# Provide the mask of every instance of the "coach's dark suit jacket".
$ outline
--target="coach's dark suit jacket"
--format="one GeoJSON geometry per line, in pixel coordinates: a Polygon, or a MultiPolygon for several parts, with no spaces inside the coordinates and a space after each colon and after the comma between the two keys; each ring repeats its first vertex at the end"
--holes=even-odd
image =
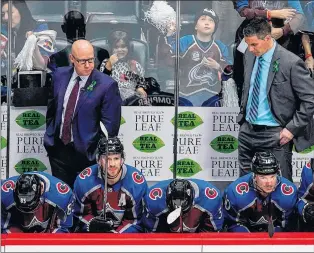
{"type": "MultiPolygon", "coordinates": [[[[93,70],[88,79],[84,88],[80,90],[79,99],[76,106],[73,118],[72,127],[74,146],[77,152],[85,156],[90,161],[95,160],[95,153],[98,141],[100,137],[100,121],[104,123],[109,136],[115,136],[119,133],[121,114],[121,99],[117,82],[110,77],[102,73],[97,70],[93,70]],[[93,81],[97,82],[91,92],[87,88],[93,81]]],[[[46,121],[46,130],[44,138],[44,145],[48,153],[53,150],[57,151],[57,145],[60,134],[60,128],[61,124],[64,98],[67,87],[74,70],[74,67],[61,67],[56,69],[53,75],[53,99],[48,106],[46,121]]]]}
{"type": "MultiPolygon", "coordinates": [[[[313,125],[314,103],[314,82],[302,59],[277,44],[273,56],[269,71],[267,82],[268,101],[272,112],[278,122],[280,122],[281,126],[287,128],[294,136],[294,141],[297,151],[300,151],[314,144],[314,129],[313,125]],[[277,60],[278,64],[278,71],[276,72],[274,68],[274,64],[277,60]]],[[[249,93],[251,75],[256,57],[247,50],[244,56],[244,67],[245,71],[244,76],[244,83],[240,113],[238,117],[239,124],[241,124],[245,121],[246,109],[249,93]]]]}

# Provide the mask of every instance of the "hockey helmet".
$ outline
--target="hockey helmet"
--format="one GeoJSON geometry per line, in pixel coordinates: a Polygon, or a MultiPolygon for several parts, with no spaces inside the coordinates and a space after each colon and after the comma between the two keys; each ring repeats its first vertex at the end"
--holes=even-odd
{"type": "Polygon", "coordinates": [[[106,155],[107,153],[107,145],[108,147],[108,154],[121,154],[121,157],[124,158],[124,149],[123,145],[118,137],[112,137],[107,140],[104,136],[103,138],[100,139],[98,143],[97,152],[98,157],[102,155],[106,155]]]}
{"type": "Polygon", "coordinates": [[[41,188],[40,179],[38,175],[34,174],[23,174],[18,178],[14,191],[14,200],[16,204],[17,209],[23,212],[30,212],[37,208],[39,204],[41,195],[41,188]]]}
{"type": "Polygon", "coordinates": [[[166,193],[166,202],[168,207],[170,211],[172,211],[181,206],[182,210],[183,214],[184,213],[188,212],[191,208],[193,203],[194,197],[194,189],[190,182],[188,180],[180,179],[175,179],[168,185],[166,193]]]}
{"type": "Polygon", "coordinates": [[[280,169],[280,167],[279,163],[274,155],[274,154],[269,151],[265,151],[263,152],[256,152],[252,160],[251,167],[252,172],[256,174],[263,175],[269,175],[278,173],[280,169]]]}

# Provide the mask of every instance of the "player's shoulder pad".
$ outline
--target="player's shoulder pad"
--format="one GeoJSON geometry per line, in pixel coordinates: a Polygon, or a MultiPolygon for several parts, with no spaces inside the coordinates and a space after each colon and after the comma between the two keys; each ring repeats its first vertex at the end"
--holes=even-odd
{"type": "Polygon", "coordinates": [[[54,203],[56,205],[65,212],[69,203],[72,199],[73,198],[73,194],[72,190],[66,183],[59,179],[46,173],[40,172],[36,172],[41,178],[44,182],[45,184],[45,191],[43,196],[47,202],[47,199],[50,203],[54,203]]]}
{"type": "Polygon", "coordinates": [[[84,193],[88,192],[89,190],[97,184],[98,174],[98,165],[96,164],[86,168],[78,174],[74,183],[74,191],[78,191],[84,193]]]}
{"type": "Polygon", "coordinates": [[[240,209],[248,205],[256,196],[255,190],[251,189],[250,182],[252,179],[253,174],[251,173],[250,173],[246,175],[239,178],[226,187],[224,195],[225,199],[228,199],[229,203],[233,206],[237,206],[240,209]]]}
{"type": "Polygon", "coordinates": [[[302,181],[311,182],[313,181],[313,170],[312,170],[310,162],[306,163],[303,167],[301,176],[302,180],[302,181]]]}
{"type": "Polygon", "coordinates": [[[280,206],[286,209],[291,208],[294,206],[297,198],[297,188],[294,183],[290,182],[288,179],[281,177],[281,181],[272,195],[272,199],[277,202],[280,206]]]}
{"type": "Polygon", "coordinates": [[[216,212],[219,207],[221,206],[222,202],[222,195],[219,189],[212,184],[206,181],[198,179],[189,179],[195,191],[195,204],[200,206],[211,212],[216,212]]]}
{"type": "Polygon", "coordinates": [[[147,190],[147,183],[145,178],[141,172],[139,170],[132,166],[125,164],[125,174],[123,177],[122,181],[122,185],[125,189],[131,193],[134,199],[138,201],[143,198],[147,190]]]}
{"type": "Polygon", "coordinates": [[[167,209],[166,198],[166,192],[168,185],[174,180],[170,179],[168,180],[164,180],[159,182],[148,189],[146,194],[144,198],[145,204],[147,208],[152,214],[157,215],[161,213],[166,209],[167,209]]]}
{"type": "Polygon", "coordinates": [[[13,194],[15,187],[16,182],[19,176],[14,176],[2,181],[1,186],[1,202],[7,210],[8,209],[9,209],[14,202],[14,198],[13,194]]]}
{"type": "Polygon", "coordinates": [[[250,191],[250,181],[252,178],[253,174],[251,173],[248,174],[239,178],[230,184],[227,188],[228,192],[233,192],[235,196],[239,197],[243,197],[246,198],[250,191]]]}

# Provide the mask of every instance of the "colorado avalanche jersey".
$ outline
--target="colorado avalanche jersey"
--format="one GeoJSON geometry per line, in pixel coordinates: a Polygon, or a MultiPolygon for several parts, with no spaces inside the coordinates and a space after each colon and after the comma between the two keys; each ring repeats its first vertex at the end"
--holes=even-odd
{"type": "Polygon", "coordinates": [[[44,172],[31,172],[26,174],[35,174],[39,176],[44,185],[44,192],[40,199],[40,204],[34,211],[27,213],[23,213],[16,208],[13,193],[18,176],[15,176],[3,181],[1,189],[1,229],[2,233],[67,233],[69,228],[71,228],[73,224],[73,214],[74,196],[69,186],[60,180],[44,172]]]}
{"type": "MultiPolygon", "coordinates": [[[[180,95],[186,98],[193,103],[194,106],[202,106],[203,102],[220,93],[221,91],[221,80],[220,75],[222,70],[229,64],[227,59],[228,57],[228,49],[222,42],[214,40],[207,42],[201,42],[193,35],[188,35],[180,38],[180,68],[181,72],[180,77],[180,95]],[[211,68],[205,63],[209,58],[213,59],[220,64],[221,69],[219,70],[211,68]]],[[[175,52],[175,43],[174,36],[167,37],[167,43],[171,45],[173,52],[175,52]]]]}
{"type": "Polygon", "coordinates": [[[172,179],[159,182],[148,190],[144,199],[145,205],[145,211],[143,217],[143,224],[148,232],[183,232],[191,233],[198,232],[213,232],[221,230],[223,222],[222,203],[222,197],[220,191],[214,186],[206,181],[195,179],[189,179],[189,181],[192,185],[195,191],[195,195],[192,208],[186,213],[182,215],[182,224],[179,218],[171,224],[167,224],[167,217],[170,212],[166,203],[166,191],[169,184],[171,183],[172,179]]]}
{"type": "Polygon", "coordinates": [[[298,211],[301,216],[303,211],[304,206],[308,203],[314,204],[314,177],[310,162],[303,167],[303,168],[301,176],[301,182],[298,191],[299,200],[298,203],[298,211]]]}
{"type": "Polygon", "coordinates": [[[287,229],[291,217],[297,201],[297,190],[295,185],[283,177],[277,177],[278,184],[273,192],[265,198],[261,196],[255,188],[253,182],[253,173],[249,173],[233,182],[225,189],[224,198],[224,204],[225,224],[227,225],[228,231],[237,232],[266,232],[268,228],[269,213],[271,214],[275,231],[281,231],[287,229]]]}
{"type": "MultiPolygon", "coordinates": [[[[117,233],[130,233],[141,232],[142,228],[140,224],[143,210],[142,199],[147,189],[147,183],[144,177],[136,168],[124,164],[122,167],[122,173],[121,178],[117,183],[112,186],[108,185],[107,190],[106,217],[112,219],[114,223],[114,228],[117,233]]],[[[104,199],[104,181],[101,176],[101,172],[97,164],[83,170],[78,176],[74,184],[74,191],[76,198],[74,209],[74,215],[78,220],[76,231],[86,231],[90,220],[97,216],[103,215],[104,199]]]]}

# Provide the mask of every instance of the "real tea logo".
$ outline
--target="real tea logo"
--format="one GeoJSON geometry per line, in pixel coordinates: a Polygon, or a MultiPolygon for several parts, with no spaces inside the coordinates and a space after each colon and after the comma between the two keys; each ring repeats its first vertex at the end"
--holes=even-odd
{"type": "Polygon", "coordinates": [[[122,125],[126,123],[125,119],[121,116],[120,125],[122,125]]]}
{"type": "Polygon", "coordinates": [[[133,146],[138,150],[142,152],[151,153],[156,151],[162,147],[165,146],[164,142],[158,137],[154,135],[150,134],[145,134],[147,135],[143,135],[137,138],[133,141],[133,146]]]}
{"type": "Polygon", "coordinates": [[[236,150],[237,150],[238,146],[238,139],[231,135],[222,135],[215,138],[215,139],[211,141],[210,146],[216,151],[222,153],[231,153],[236,150]]]}
{"type": "Polygon", "coordinates": [[[27,172],[38,171],[43,171],[47,169],[45,165],[40,161],[38,159],[32,158],[26,158],[17,163],[14,167],[16,171],[20,174],[27,172]]]}
{"type": "Polygon", "coordinates": [[[7,140],[5,138],[1,136],[1,149],[5,148],[7,145],[7,140]]]}
{"type": "Polygon", "coordinates": [[[20,114],[15,120],[17,124],[23,128],[32,130],[35,129],[36,129],[44,125],[46,120],[44,115],[34,110],[30,110],[32,111],[27,111],[20,114]]]}
{"type": "MultiPolygon", "coordinates": [[[[182,112],[178,114],[178,129],[185,130],[191,130],[197,127],[203,123],[202,119],[196,114],[193,112],[188,111],[186,112],[182,112]]],[[[174,124],[175,118],[175,117],[171,119],[172,124],[174,124]]]]}
{"type": "MultiPolygon", "coordinates": [[[[181,177],[191,177],[198,173],[198,172],[202,171],[202,169],[198,163],[190,159],[185,158],[187,159],[182,159],[177,161],[177,175],[181,177]]],[[[173,169],[174,165],[171,165],[170,169],[173,173],[173,169]]]]}
{"type": "Polygon", "coordinates": [[[314,145],[308,148],[307,148],[300,152],[298,152],[295,150],[295,146],[293,144],[293,151],[298,153],[301,154],[307,154],[313,151],[314,151],[314,145]]]}

